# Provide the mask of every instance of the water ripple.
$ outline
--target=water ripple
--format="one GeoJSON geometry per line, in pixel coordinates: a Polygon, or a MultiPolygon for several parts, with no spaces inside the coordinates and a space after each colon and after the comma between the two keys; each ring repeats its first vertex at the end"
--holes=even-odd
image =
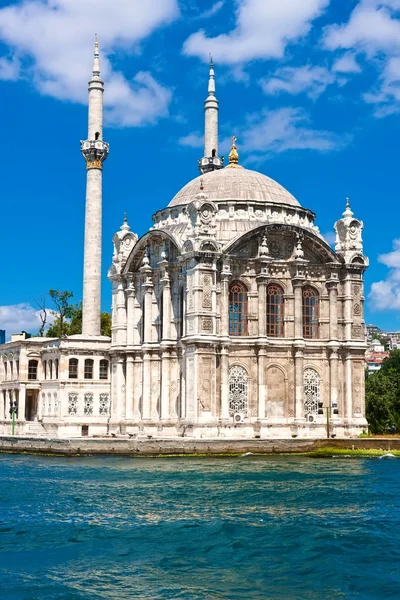
{"type": "Polygon", "coordinates": [[[104,457],[90,458],[49,458],[18,456],[0,456],[0,597],[5,600],[108,600],[143,599],[232,600],[236,599],[323,600],[398,598],[400,589],[399,561],[400,501],[399,461],[354,460],[316,460],[299,457],[260,457],[213,459],[184,458],[156,459],[104,457]]]}

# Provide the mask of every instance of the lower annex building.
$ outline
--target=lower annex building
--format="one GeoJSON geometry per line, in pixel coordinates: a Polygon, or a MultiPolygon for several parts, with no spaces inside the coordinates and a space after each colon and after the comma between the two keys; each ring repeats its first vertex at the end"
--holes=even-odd
{"type": "Polygon", "coordinates": [[[114,252],[108,276],[112,284],[112,339],[100,336],[100,299],[102,188],[103,163],[110,151],[102,133],[102,99],[104,88],[100,75],[98,44],[96,40],[92,79],[89,83],[89,138],[80,144],[87,168],[83,307],[83,333],[62,339],[16,336],[0,348],[0,433],[9,434],[12,426],[10,407],[15,411],[15,432],[20,435],[75,436],[121,434],[144,436],[245,437],[317,437],[326,435],[327,415],[333,435],[357,435],[366,428],[364,394],[365,325],[363,315],[363,274],[369,262],[362,252],[362,222],[355,218],[348,202],[342,217],[335,223],[336,243],[334,252],[315,226],[315,213],[303,207],[287,190],[266,175],[241,167],[234,137],[227,166],[218,155],[218,111],[212,62],[205,111],[205,153],[199,164],[201,175],[188,183],[167,205],[153,216],[153,226],[139,240],[125,221],[113,238],[114,252]]]}

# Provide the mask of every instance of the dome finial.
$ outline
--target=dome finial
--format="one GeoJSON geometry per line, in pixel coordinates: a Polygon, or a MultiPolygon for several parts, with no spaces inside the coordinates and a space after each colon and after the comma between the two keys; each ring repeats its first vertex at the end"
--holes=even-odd
{"type": "Polygon", "coordinates": [[[238,164],[239,158],[239,156],[236,145],[237,137],[233,135],[231,138],[232,142],[232,145],[231,150],[229,154],[229,163],[226,168],[243,168],[238,164]]]}
{"type": "Polygon", "coordinates": [[[349,217],[349,218],[353,217],[354,213],[352,211],[350,205],[350,201],[349,197],[346,197],[346,208],[343,214],[343,217],[349,217]]]}
{"type": "Polygon", "coordinates": [[[124,212],[124,216],[123,223],[120,228],[122,231],[126,231],[130,230],[130,226],[128,225],[127,214],[128,213],[124,212]]]}

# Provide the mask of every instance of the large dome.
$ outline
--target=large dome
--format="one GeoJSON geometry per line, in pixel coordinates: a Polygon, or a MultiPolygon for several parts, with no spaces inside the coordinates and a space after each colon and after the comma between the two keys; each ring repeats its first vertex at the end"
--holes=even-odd
{"type": "Polygon", "coordinates": [[[169,204],[169,207],[184,205],[188,204],[195,200],[200,191],[201,179],[203,180],[204,192],[210,201],[228,200],[239,201],[260,201],[277,203],[299,207],[300,205],[296,198],[278,183],[272,179],[258,172],[239,167],[235,168],[228,167],[204,174],[192,180],[178,192],[169,204]]]}

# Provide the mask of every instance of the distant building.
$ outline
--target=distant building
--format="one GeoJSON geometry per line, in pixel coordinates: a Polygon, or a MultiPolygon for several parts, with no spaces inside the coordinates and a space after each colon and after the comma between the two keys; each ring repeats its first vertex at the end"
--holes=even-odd
{"type": "Polygon", "coordinates": [[[373,339],[369,345],[365,355],[366,368],[369,375],[370,374],[375,373],[381,369],[384,359],[388,357],[390,353],[385,350],[385,346],[377,339],[373,339]]]}
{"type": "Polygon", "coordinates": [[[0,329],[0,344],[4,344],[5,343],[6,331],[2,329],[0,329]]]}

